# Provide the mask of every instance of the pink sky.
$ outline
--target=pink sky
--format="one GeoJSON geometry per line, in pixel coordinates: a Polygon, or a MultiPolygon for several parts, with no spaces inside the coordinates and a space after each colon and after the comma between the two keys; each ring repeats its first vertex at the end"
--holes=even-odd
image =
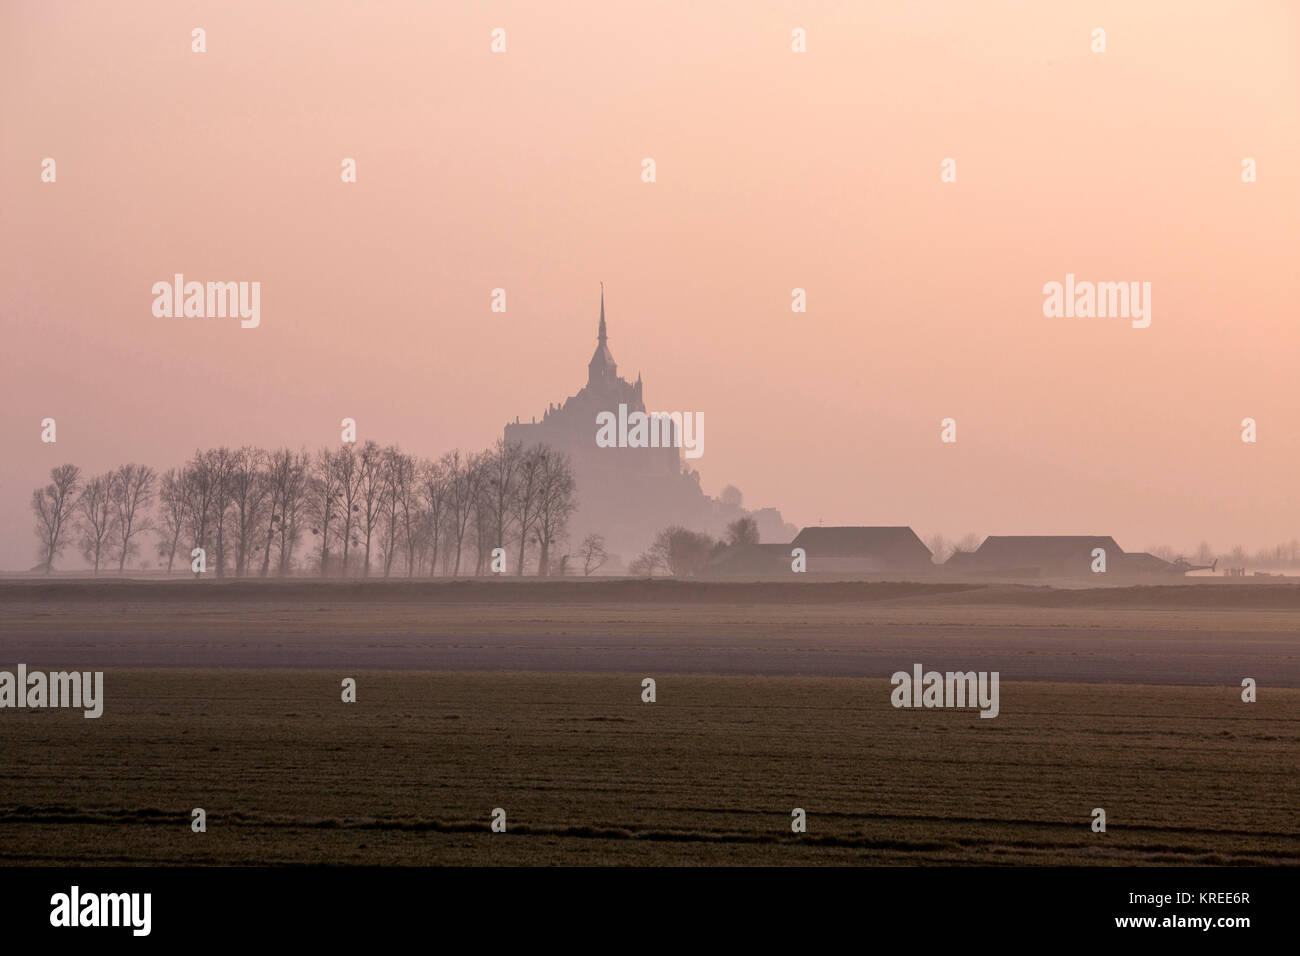
{"type": "Polygon", "coordinates": [[[702,484],[712,494],[735,482],[751,507],[775,505],[795,524],[910,524],[922,533],[1112,533],[1123,547],[1263,546],[1300,536],[1296,489],[1300,451],[1300,11],[1289,2],[997,3],[682,2],[664,3],[6,3],[0,6],[0,313],[4,332],[0,568],[27,568],[38,560],[27,499],[52,466],[69,460],[93,472],[133,459],[165,469],[201,446],[333,444],[342,416],[356,418],[361,435],[427,456],[488,445],[517,414],[526,420],[580,388],[594,344],[600,279],[606,281],[610,347],[628,379],[642,371],[651,409],[701,411],[707,422],[702,484]],[[261,327],[241,330],[237,320],[154,318],[150,286],[178,271],[190,279],[262,282],[261,327]],[[1042,286],[1070,272],[1085,280],[1151,282],[1154,321],[1044,318],[1042,286]],[[57,418],[58,444],[40,443],[40,419],[57,418]],[[359,182],[340,183],[341,158],[356,157],[359,182]],[[958,443],[939,443],[943,417],[958,420],[958,443]],[[808,313],[791,313],[791,288],[807,288],[808,313]],[[490,312],[492,288],[508,290],[508,313],[490,312]],[[506,29],[508,53],[490,53],[490,30],[506,29]],[[1241,183],[1242,157],[1258,161],[1258,183],[1241,183]],[[1245,416],[1258,420],[1258,444],[1239,440],[1245,416]],[[1090,53],[1092,28],[1106,29],[1107,53],[1090,53]],[[207,53],[190,52],[192,28],[207,30],[207,53]],[[42,158],[57,160],[57,183],[40,182],[42,158]],[[641,182],[641,158],[656,159],[658,182],[641,182]],[[793,28],[807,30],[807,54],[790,52],[793,28]],[[956,159],[958,182],[940,183],[943,158],[956,159]]]}

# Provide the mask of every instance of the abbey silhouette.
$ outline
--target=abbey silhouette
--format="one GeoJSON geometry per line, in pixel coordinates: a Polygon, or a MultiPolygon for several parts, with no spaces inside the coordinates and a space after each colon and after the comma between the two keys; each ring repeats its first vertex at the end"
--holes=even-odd
{"type": "MultiPolygon", "coordinates": [[[[550,404],[539,421],[507,423],[504,439],[528,447],[541,442],[566,453],[571,461],[577,487],[578,508],[570,524],[570,546],[575,547],[588,532],[605,535],[607,551],[628,563],[649,546],[657,532],[674,523],[722,537],[727,523],[749,512],[758,521],[761,538],[767,541],[788,541],[795,530],[785,525],[774,508],[747,512],[706,495],[701,489],[699,473],[684,466],[681,447],[599,447],[596,441],[598,413],[616,412],[623,403],[629,412],[646,412],[641,375],[633,383],[619,376],[617,363],[610,349],[602,283],[596,348],[589,362],[586,386],[560,404],[550,404]]],[[[655,406],[655,411],[673,410],[670,402],[655,406]]]]}

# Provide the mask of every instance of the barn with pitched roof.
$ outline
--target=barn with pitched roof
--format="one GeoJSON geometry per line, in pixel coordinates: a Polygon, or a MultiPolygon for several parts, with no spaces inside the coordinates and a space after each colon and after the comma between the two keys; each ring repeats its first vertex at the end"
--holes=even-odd
{"type": "Polygon", "coordinates": [[[852,574],[887,574],[899,572],[933,571],[932,553],[909,526],[849,526],[827,527],[805,527],[789,545],[789,549],[802,548],[807,554],[807,573],[852,574]]]}
{"type": "Polygon", "coordinates": [[[1169,572],[1174,566],[1148,553],[1125,553],[1112,536],[1086,535],[1014,535],[1010,536],[988,536],[975,551],[954,553],[943,566],[944,570],[974,577],[1017,578],[1100,578],[1092,569],[1097,548],[1105,552],[1107,574],[1117,576],[1159,575],[1169,572]]]}

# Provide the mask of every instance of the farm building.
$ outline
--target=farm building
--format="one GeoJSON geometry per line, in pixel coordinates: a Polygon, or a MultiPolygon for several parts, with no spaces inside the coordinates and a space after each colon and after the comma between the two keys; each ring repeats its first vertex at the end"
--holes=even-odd
{"type": "Polygon", "coordinates": [[[909,526],[874,527],[858,526],[824,527],[805,527],[789,545],[786,553],[795,548],[803,548],[807,556],[807,571],[811,574],[888,574],[902,572],[930,572],[934,567],[931,552],[909,526]]]}
{"type": "Polygon", "coordinates": [[[1170,573],[1174,565],[1147,553],[1125,553],[1111,536],[1079,535],[1029,535],[1025,536],[988,536],[975,551],[954,553],[943,566],[945,571],[973,577],[1022,578],[1092,578],[1097,575],[1093,570],[1096,549],[1104,550],[1107,575],[1133,577],[1170,573]]]}

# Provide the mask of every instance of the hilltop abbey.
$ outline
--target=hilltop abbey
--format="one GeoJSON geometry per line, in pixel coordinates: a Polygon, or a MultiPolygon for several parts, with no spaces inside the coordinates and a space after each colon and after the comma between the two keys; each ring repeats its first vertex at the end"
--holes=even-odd
{"type": "MultiPolygon", "coordinates": [[[[641,375],[632,383],[621,377],[609,346],[602,286],[597,344],[588,366],[587,384],[561,404],[550,404],[540,421],[507,423],[503,438],[526,447],[541,443],[565,452],[570,458],[577,487],[578,509],[570,523],[570,545],[576,547],[589,532],[604,535],[608,552],[627,563],[646,549],[660,529],[676,524],[722,537],[726,524],[747,512],[703,494],[699,473],[683,466],[682,447],[602,447],[597,441],[597,424],[600,413],[618,413],[621,405],[631,412],[646,413],[641,375]]],[[[792,529],[787,529],[774,509],[753,512],[764,541],[788,540],[792,529]]]]}

